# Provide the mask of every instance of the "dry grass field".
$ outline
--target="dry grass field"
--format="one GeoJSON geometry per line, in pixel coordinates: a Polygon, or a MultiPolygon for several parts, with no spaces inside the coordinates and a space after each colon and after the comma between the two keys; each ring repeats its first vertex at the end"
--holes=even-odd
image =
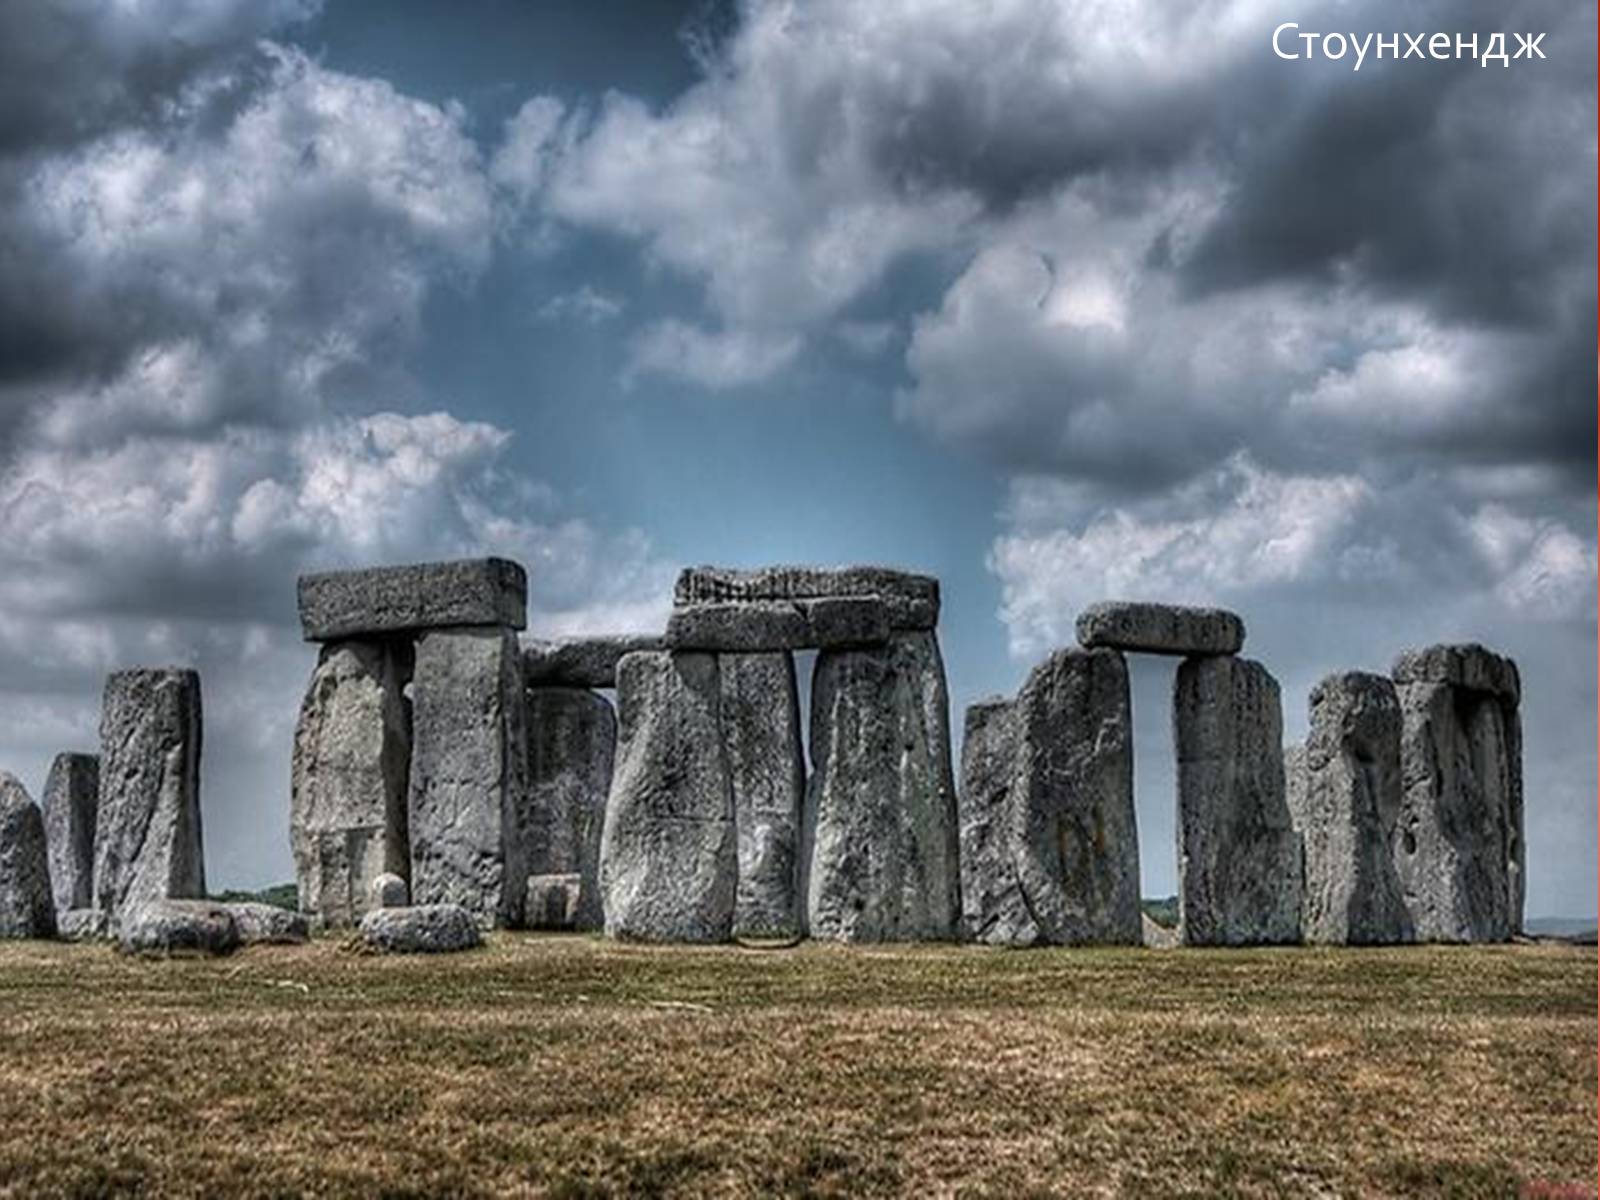
{"type": "Polygon", "coordinates": [[[226,960],[127,961],[105,947],[22,943],[0,946],[0,1191],[10,1194],[811,1195],[1590,1196],[1596,1172],[1596,959],[1593,951],[1553,945],[1374,951],[986,951],[969,948],[747,950],[625,947],[583,938],[498,935],[483,951],[440,959],[374,959],[331,939],[300,948],[255,948],[226,960]]]}

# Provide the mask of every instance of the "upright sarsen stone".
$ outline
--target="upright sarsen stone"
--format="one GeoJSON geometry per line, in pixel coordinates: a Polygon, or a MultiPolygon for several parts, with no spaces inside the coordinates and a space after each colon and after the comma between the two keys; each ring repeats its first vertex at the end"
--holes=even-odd
{"type": "MultiPolygon", "coordinates": [[[[1035,941],[1064,944],[1140,944],[1142,937],[1137,836],[1132,780],[1131,710],[1126,662],[1116,650],[1058,649],[1031,672],[1015,703],[1016,749],[1010,799],[1014,861],[1024,906],[1035,926],[1035,941]]],[[[1016,942],[1026,944],[1026,928],[1018,925],[1016,942]]]]}
{"type": "Polygon", "coordinates": [[[895,633],[883,648],[824,651],[817,658],[812,689],[811,746],[813,769],[807,796],[809,863],[807,877],[808,927],[813,938],[860,942],[944,940],[957,936],[960,919],[957,810],[949,741],[947,691],[936,637],[930,632],[895,633]]]}
{"type": "Polygon", "coordinates": [[[1012,851],[1011,786],[1016,764],[1017,727],[1015,703],[1002,697],[991,697],[968,706],[965,715],[958,808],[960,831],[962,934],[970,940],[1001,945],[1033,944],[1039,940],[1038,928],[1022,899],[1012,851]]]}
{"type": "Polygon", "coordinates": [[[484,925],[519,925],[528,877],[525,832],[527,806],[525,712],[519,646],[510,628],[431,629],[417,638],[412,686],[412,754],[410,767],[408,817],[411,858],[411,900],[416,905],[458,904],[484,925]]]}
{"type": "Polygon", "coordinates": [[[205,889],[199,792],[202,725],[200,678],[192,669],[130,669],[113,673],[107,680],[102,707],[100,768],[93,889],[95,905],[114,922],[125,908],[155,900],[204,897],[205,889]]]}
{"type": "Polygon", "coordinates": [[[602,696],[585,688],[535,687],[527,691],[529,788],[528,821],[528,852],[530,877],[571,876],[576,882],[577,904],[556,906],[541,903],[538,911],[526,914],[532,927],[598,929],[603,924],[598,877],[599,850],[606,802],[611,782],[616,742],[616,720],[611,704],[602,696]]]}
{"type": "Polygon", "coordinates": [[[291,778],[290,830],[301,912],[317,916],[330,927],[353,926],[370,907],[372,882],[385,873],[408,877],[407,794],[411,742],[409,713],[403,690],[410,672],[411,652],[408,643],[347,640],[325,644],[306,691],[295,733],[291,778]]]}
{"type": "Polygon", "coordinates": [[[741,937],[793,937],[801,931],[802,922],[798,890],[800,825],[805,783],[798,696],[793,659],[787,652],[719,655],[721,729],[731,782],[738,849],[738,876],[733,933],[741,937]]]}
{"type": "Polygon", "coordinates": [[[1310,731],[1303,749],[1286,764],[1291,810],[1304,847],[1303,940],[1328,944],[1381,944],[1411,941],[1413,929],[1395,862],[1402,799],[1400,769],[1401,711],[1393,683],[1386,677],[1351,671],[1326,677],[1310,695],[1310,731]]]}
{"type": "Polygon", "coordinates": [[[55,936],[57,925],[48,866],[48,855],[43,817],[20,781],[8,773],[0,772],[0,938],[47,938],[55,936]]]}
{"type": "Polygon", "coordinates": [[[49,868],[55,907],[58,915],[72,909],[92,908],[94,847],[99,781],[99,759],[96,754],[59,753],[52,763],[43,794],[43,816],[49,853],[49,868]]]}
{"type": "Polygon", "coordinates": [[[646,941],[719,942],[731,936],[737,892],[738,862],[732,784],[720,726],[721,691],[719,665],[715,655],[687,652],[638,652],[623,657],[618,668],[619,745],[602,837],[599,869],[607,935],[646,941]]]}
{"type": "Polygon", "coordinates": [[[1177,754],[1180,930],[1182,942],[1192,945],[1233,945],[1296,942],[1299,938],[1302,866],[1300,838],[1293,828],[1285,793],[1280,692],[1276,681],[1260,663],[1231,657],[1186,658],[1178,667],[1174,697],[1174,729],[1177,754]]]}

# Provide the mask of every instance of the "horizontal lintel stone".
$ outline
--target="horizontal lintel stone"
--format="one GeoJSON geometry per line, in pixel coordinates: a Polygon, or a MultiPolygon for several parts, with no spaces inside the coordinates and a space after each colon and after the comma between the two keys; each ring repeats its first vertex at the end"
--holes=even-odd
{"type": "Polygon", "coordinates": [[[1447,683],[1466,690],[1492,694],[1514,705],[1520,703],[1520,679],[1517,665],[1512,659],[1499,655],[1476,643],[1442,644],[1402,652],[1394,664],[1391,677],[1398,684],[1429,682],[1447,683]]]}
{"type": "Polygon", "coordinates": [[[526,626],[527,574],[519,564],[499,557],[324,572],[300,576],[298,583],[298,607],[305,641],[324,641],[356,636],[402,633],[431,628],[470,626],[500,626],[520,630],[526,626]]]}
{"type": "Polygon", "coordinates": [[[1240,616],[1226,610],[1141,602],[1106,601],[1087,607],[1077,618],[1076,631],[1079,644],[1086,648],[1113,648],[1128,651],[1187,656],[1236,655],[1242,648],[1245,636],[1244,624],[1240,616]]]}
{"type": "Polygon", "coordinates": [[[683,569],[675,586],[674,605],[679,608],[716,604],[749,604],[815,601],[827,599],[875,597],[883,603],[892,631],[933,629],[937,624],[940,606],[939,582],[933,577],[877,566],[856,566],[833,568],[790,566],[740,569],[699,566],[683,569]]]}
{"type": "Polygon", "coordinates": [[[886,604],[878,597],[831,597],[812,601],[707,603],[674,609],[668,620],[666,643],[672,649],[735,653],[811,649],[831,649],[885,644],[892,628],[886,604]]]}
{"type": "Polygon", "coordinates": [[[617,634],[553,640],[526,639],[523,644],[524,682],[531,687],[616,688],[617,665],[625,654],[639,651],[653,651],[667,648],[662,635],[640,634],[617,634]]]}

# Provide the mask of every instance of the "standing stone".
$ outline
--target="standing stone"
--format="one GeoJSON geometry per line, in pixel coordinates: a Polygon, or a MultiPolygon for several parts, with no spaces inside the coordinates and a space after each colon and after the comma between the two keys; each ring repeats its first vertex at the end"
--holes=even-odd
{"type": "Polygon", "coordinates": [[[1286,765],[1291,813],[1304,845],[1303,937],[1307,942],[1329,944],[1382,944],[1411,941],[1413,931],[1395,861],[1401,805],[1400,751],[1401,713],[1393,682],[1385,677],[1351,671],[1326,677],[1310,695],[1310,732],[1305,746],[1286,765]]]}
{"type": "Polygon", "coordinates": [[[1477,646],[1434,647],[1402,656],[1395,669],[1402,718],[1401,757],[1402,804],[1396,865],[1419,940],[1455,942],[1504,941],[1521,929],[1524,867],[1519,685],[1514,664],[1477,646]]]}
{"type": "Polygon", "coordinates": [[[1185,659],[1177,671],[1174,698],[1174,727],[1177,752],[1180,928],[1181,940],[1188,945],[1231,945],[1289,943],[1299,940],[1302,867],[1300,839],[1292,824],[1285,793],[1279,685],[1260,663],[1228,656],[1185,659]]]}
{"type": "Polygon", "coordinates": [[[796,937],[802,926],[798,889],[799,837],[805,783],[797,685],[792,655],[781,653],[724,654],[719,657],[721,728],[731,781],[738,852],[738,874],[733,933],[740,938],[796,937]]]}
{"type": "Polygon", "coordinates": [[[108,676],[102,707],[100,765],[93,886],[94,904],[114,923],[125,908],[168,898],[197,898],[206,895],[199,792],[202,727],[200,678],[192,669],[127,669],[108,676]]]}
{"type": "Polygon", "coordinates": [[[0,772],[0,938],[48,938],[55,937],[57,926],[49,872],[44,820],[22,783],[9,773],[0,772]]]}
{"type": "Polygon", "coordinates": [[[616,719],[611,705],[603,696],[583,688],[535,687],[527,691],[529,784],[528,833],[530,876],[571,875],[577,879],[577,904],[552,925],[556,908],[542,902],[538,913],[526,914],[530,927],[599,929],[603,922],[598,879],[599,848],[615,755],[616,719]]]}
{"type": "Polygon", "coordinates": [[[290,829],[301,911],[318,916],[328,927],[354,926],[369,907],[373,881],[385,872],[404,876],[410,871],[407,832],[407,786],[410,751],[410,719],[403,691],[411,663],[408,645],[352,640],[325,644],[304,697],[295,734],[291,779],[290,829]]]}
{"type": "Polygon", "coordinates": [[[738,863],[732,784],[720,728],[720,675],[716,655],[688,652],[640,652],[624,656],[618,668],[619,740],[617,763],[607,804],[601,847],[600,880],[608,936],[647,941],[719,942],[731,936],[737,891],[738,863]]]}
{"type": "Polygon", "coordinates": [[[517,641],[509,627],[428,630],[417,639],[412,687],[412,754],[409,778],[408,828],[411,846],[410,894],[415,905],[458,904],[484,925],[517,925],[521,921],[527,874],[525,706],[517,641]]]}
{"type": "Polygon", "coordinates": [[[956,937],[960,920],[957,811],[950,751],[946,685],[937,640],[931,632],[895,633],[883,648],[824,651],[817,657],[812,690],[811,747],[813,770],[807,793],[808,854],[807,897],[809,931],[816,938],[857,942],[944,940],[956,937]]]}
{"type": "Polygon", "coordinates": [[[1040,939],[1037,927],[1022,900],[1012,854],[1010,791],[1016,759],[1016,719],[1014,703],[1002,697],[991,697],[966,708],[958,807],[960,826],[960,862],[963,936],[971,940],[1001,945],[1032,944],[1040,939]]]}
{"type": "Polygon", "coordinates": [[[94,847],[99,781],[99,759],[97,755],[81,753],[61,753],[53,760],[44,790],[43,811],[49,854],[49,867],[55,906],[58,916],[71,909],[92,907],[94,847]]]}
{"type": "MultiPolygon", "coordinates": [[[[1065,648],[1055,652],[1031,672],[1016,701],[1016,755],[1010,795],[1013,851],[1024,909],[1035,925],[1033,941],[1063,944],[1140,944],[1142,940],[1138,851],[1132,772],[1131,710],[1127,664],[1118,650],[1065,648]]],[[[1015,921],[1013,944],[1029,944],[1027,925],[1015,921]]]]}

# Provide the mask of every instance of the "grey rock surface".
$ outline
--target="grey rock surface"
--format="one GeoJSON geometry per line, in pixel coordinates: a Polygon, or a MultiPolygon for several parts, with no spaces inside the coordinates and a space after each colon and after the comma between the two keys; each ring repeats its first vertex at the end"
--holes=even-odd
{"type": "Polygon", "coordinates": [[[1016,765],[1016,718],[1014,702],[1002,697],[991,697],[969,706],[965,714],[958,807],[960,828],[960,863],[963,936],[971,940],[1003,945],[1032,944],[1039,939],[1038,929],[1024,903],[1017,880],[1012,844],[1011,785],[1016,765]]]}
{"type": "Polygon", "coordinates": [[[1146,948],[1163,950],[1176,948],[1180,944],[1177,930],[1154,921],[1146,914],[1141,914],[1143,944],[1146,948]]]}
{"type": "Polygon", "coordinates": [[[240,945],[239,931],[229,906],[202,899],[155,899],[131,905],[123,911],[119,923],[118,946],[123,953],[162,954],[186,953],[220,955],[231,953],[240,945]]]}
{"type": "Polygon", "coordinates": [[[1065,648],[1055,652],[1031,671],[1016,700],[1016,758],[1010,794],[1013,854],[1025,912],[1032,918],[1032,939],[1026,922],[1012,920],[1011,943],[1100,944],[1138,945],[1141,940],[1138,840],[1133,796],[1131,714],[1127,666],[1120,651],[1065,648]]]}
{"type": "Polygon", "coordinates": [[[601,695],[583,688],[533,687],[527,692],[529,781],[528,830],[529,871],[534,876],[571,874],[579,880],[580,895],[567,927],[598,930],[603,924],[598,878],[599,848],[615,758],[616,720],[611,704],[601,695]]]}
{"type": "Polygon", "coordinates": [[[48,938],[56,936],[57,927],[48,866],[48,852],[43,816],[20,781],[10,773],[0,772],[0,938],[48,938]]]}
{"type": "Polygon", "coordinates": [[[374,909],[366,914],[360,925],[360,934],[365,945],[372,950],[384,953],[443,953],[470,950],[482,944],[478,920],[473,911],[449,902],[409,907],[374,909]]]}
{"type": "Polygon", "coordinates": [[[49,866],[54,902],[58,915],[68,910],[92,906],[94,846],[99,783],[99,757],[92,753],[59,753],[52,762],[43,794],[42,807],[49,853],[49,866]]]}
{"type": "Polygon", "coordinates": [[[373,879],[369,887],[367,909],[410,906],[409,887],[406,880],[398,874],[390,873],[381,873],[373,879]]]}
{"type": "Polygon", "coordinates": [[[808,785],[803,839],[808,929],[814,938],[856,942],[952,940],[960,929],[959,830],[948,726],[948,698],[938,642],[931,632],[895,633],[883,648],[824,651],[817,657],[812,684],[811,750],[813,769],[808,785]]]}
{"type": "Polygon", "coordinates": [[[1174,692],[1174,735],[1177,752],[1180,936],[1187,945],[1232,945],[1290,943],[1300,940],[1302,844],[1293,826],[1286,795],[1282,745],[1281,695],[1275,678],[1258,662],[1230,657],[1187,658],[1178,668],[1174,692]]]}
{"type": "Polygon", "coordinates": [[[114,925],[122,908],[170,898],[197,898],[206,895],[199,788],[202,727],[200,679],[193,669],[129,669],[110,674],[105,687],[100,724],[101,746],[93,884],[94,906],[106,913],[114,925]]]}
{"type": "Polygon", "coordinates": [[[1306,942],[1324,944],[1384,944],[1411,941],[1414,933],[1395,863],[1402,798],[1400,771],[1401,713],[1394,686],[1387,677],[1349,671],[1324,678],[1310,693],[1308,741],[1285,761],[1290,810],[1304,848],[1304,890],[1302,900],[1302,935],[1306,942]]]}
{"type": "Polygon", "coordinates": [[[665,639],[661,635],[620,634],[553,640],[523,639],[524,680],[529,687],[615,688],[617,666],[623,656],[637,651],[666,649],[665,639]]]}
{"type": "Polygon", "coordinates": [[[105,914],[94,908],[73,908],[57,914],[57,935],[66,941],[85,941],[102,939],[108,935],[108,924],[105,914]]]}
{"type": "Polygon", "coordinates": [[[839,597],[816,600],[708,603],[675,609],[669,618],[665,640],[669,648],[739,653],[804,649],[824,649],[885,644],[890,632],[889,610],[884,601],[876,597],[839,597]]]}
{"type": "Polygon", "coordinates": [[[530,875],[527,882],[525,905],[525,923],[528,928],[538,930],[570,930],[578,927],[579,906],[582,898],[581,877],[576,873],[530,875]]]}
{"type": "Polygon", "coordinates": [[[409,871],[407,803],[411,738],[410,717],[403,690],[411,669],[411,649],[403,643],[348,640],[324,644],[303,699],[295,732],[291,775],[290,836],[301,909],[333,928],[353,926],[367,910],[373,880],[385,872],[405,876],[409,871]]]}
{"type": "Polygon", "coordinates": [[[261,902],[228,903],[226,907],[234,921],[240,944],[293,944],[307,941],[310,933],[309,922],[305,914],[261,902]]]}
{"type": "Polygon", "coordinates": [[[1489,693],[1514,706],[1520,702],[1520,675],[1513,659],[1499,655],[1476,643],[1462,644],[1440,644],[1404,652],[1399,655],[1392,670],[1392,677],[1397,684],[1418,683],[1446,683],[1470,691],[1489,693]]]}
{"type": "Polygon", "coordinates": [[[932,577],[876,566],[829,567],[777,566],[755,569],[739,569],[699,566],[684,569],[675,586],[674,605],[679,608],[720,603],[790,602],[840,597],[878,597],[883,602],[892,630],[930,630],[936,627],[940,604],[939,583],[932,577]]]}
{"type": "Polygon", "coordinates": [[[1107,601],[1092,605],[1079,614],[1076,625],[1078,643],[1085,648],[1102,647],[1171,655],[1233,655],[1241,650],[1245,635],[1244,623],[1238,615],[1225,610],[1141,602],[1107,601]]]}
{"type": "Polygon", "coordinates": [[[677,942],[720,942],[731,937],[737,889],[738,863],[732,784],[720,728],[721,688],[717,657],[704,653],[642,652],[625,656],[618,672],[619,738],[617,760],[607,805],[601,846],[600,879],[607,934],[624,939],[677,942]]]}
{"type": "Polygon", "coordinates": [[[417,638],[412,686],[412,753],[409,776],[408,828],[411,854],[410,891],[417,905],[460,904],[486,925],[516,926],[521,920],[526,881],[527,771],[526,718],[519,650],[514,634],[507,628],[431,629],[417,638]]]}
{"type": "Polygon", "coordinates": [[[752,938],[794,937],[802,931],[802,913],[799,890],[799,844],[805,779],[797,684],[792,656],[784,652],[751,654],[726,654],[719,657],[721,730],[731,784],[737,841],[738,874],[733,929],[735,937],[752,938]]]}
{"type": "Polygon", "coordinates": [[[520,630],[526,626],[527,575],[521,565],[498,557],[336,571],[302,575],[298,581],[298,609],[305,640],[320,641],[464,626],[504,626],[520,630]]]}

